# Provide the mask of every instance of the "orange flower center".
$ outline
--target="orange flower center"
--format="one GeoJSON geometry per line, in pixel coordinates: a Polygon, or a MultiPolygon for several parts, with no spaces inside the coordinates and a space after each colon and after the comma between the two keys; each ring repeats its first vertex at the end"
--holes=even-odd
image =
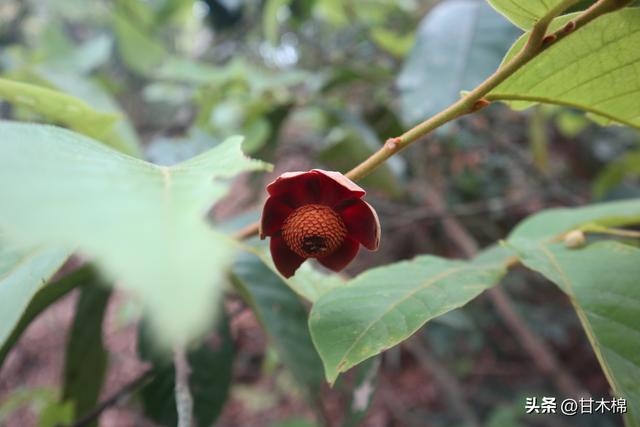
{"type": "Polygon", "coordinates": [[[283,237],[286,243],[292,251],[305,258],[316,258],[326,256],[332,253],[341,246],[347,234],[347,229],[341,217],[332,208],[322,205],[312,204],[300,207],[291,212],[283,224],[282,231],[283,237]]]}

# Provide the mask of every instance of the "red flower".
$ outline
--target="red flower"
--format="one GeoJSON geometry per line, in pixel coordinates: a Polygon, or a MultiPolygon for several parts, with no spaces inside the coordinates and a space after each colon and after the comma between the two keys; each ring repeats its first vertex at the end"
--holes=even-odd
{"type": "Polygon", "coordinates": [[[380,225],[374,209],[360,197],[366,195],[364,190],[340,173],[316,169],[306,172],[289,172],[283,174],[266,187],[269,195],[263,210],[260,225],[260,237],[271,236],[270,249],[276,267],[284,277],[291,277],[306,258],[315,258],[324,266],[335,271],[342,270],[356,256],[360,244],[371,250],[377,250],[380,238],[380,225]]]}

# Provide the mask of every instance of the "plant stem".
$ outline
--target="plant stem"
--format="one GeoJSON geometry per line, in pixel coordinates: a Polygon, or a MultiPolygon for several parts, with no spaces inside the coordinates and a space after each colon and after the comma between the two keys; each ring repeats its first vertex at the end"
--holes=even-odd
{"type": "Polygon", "coordinates": [[[594,224],[589,224],[579,228],[580,230],[587,233],[602,234],[606,234],[621,237],[629,238],[633,238],[637,239],[640,238],[640,231],[614,228],[611,228],[594,224]]]}
{"type": "MultiPolygon", "coordinates": [[[[448,107],[397,137],[389,138],[381,148],[347,173],[346,176],[352,180],[356,181],[366,176],[392,156],[437,128],[459,117],[478,111],[488,105],[490,101],[498,98],[485,98],[491,91],[539,54],[560,40],[598,17],[621,8],[629,4],[632,0],[600,0],[581,13],[569,24],[551,34],[546,35],[550,22],[564,11],[578,2],[578,0],[563,0],[545,14],[531,29],[526,43],[516,55],[497,69],[494,73],[474,89],[463,96],[448,107]]],[[[258,233],[258,224],[253,224],[234,234],[235,239],[242,239],[250,237],[258,233]]]]}
{"type": "Polygon", "coordinates": [[[551,10],[534,25],[525,45],[511,60],[504,64],[482,83],[445,109],[397,137],[388,139],[382,148],[346,174],[349,179],[356,180],[361,179],[370,173],[387,159],[437,128],[459,117],[479,110],[489,104],[482,98],[533,58],[544,49],[543,42],[548,26],[552,19],[569,7],[577,2],[577,0],[564,0],[551,10]]]}
{"type": "Polygon", "coordinates": [[[192,427],[193,399],[189,387],[189,377],[191,372],[185,348],[184,346],[177,346],[174,352],[175,382],[175,396],[178,419],[178,427],[192,427]]]}
{"type": "Polygon", "coordinates": [[[150,380],[156,373],[153,369],[149,369],[125,385],[118,391],[108,398],[99,404],[96,408],[73,423],[68,427],[84,427],[89,425],[99,418],[102,413],[107,409],[123,401],[127,397],[136,391],[150,380]]]}

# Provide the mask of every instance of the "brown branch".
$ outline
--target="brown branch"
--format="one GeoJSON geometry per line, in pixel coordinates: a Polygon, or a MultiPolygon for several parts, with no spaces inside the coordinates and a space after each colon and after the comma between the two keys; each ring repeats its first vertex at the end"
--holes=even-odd
{"type": "MultiPolygon", "coordinates": [[[[356,181],[366,176],[383,163],[389,158],[443,125],[462,116],[476,112],[494,100],[500,100],[500,96],[492,96],[491,91],[539,54],[571,33],[584,26],[601,16],[624,7],[629,4],[632,0],[600,0],[584,11],[562,28],[552,33],[547,34],[550,22],[579,0],[562,0],[537,21],[532,28],[525,44],[520,51],[478,86],[445,109],[405,132],[401,136],[389,138],[383,146],[369,157],[345,174],[350,179],[356,181]]],[[[245,239],[258,233],[258,223],[248,226],[233,236],[238,239],[245,239]]]]}
{"type": "Polygon", "coordinates": [[[254,236],[258,234],[259,232],[259,223],[257,222],[248,225],[233,234],[233,238],[240,240],[246,239],[254,236]]]}

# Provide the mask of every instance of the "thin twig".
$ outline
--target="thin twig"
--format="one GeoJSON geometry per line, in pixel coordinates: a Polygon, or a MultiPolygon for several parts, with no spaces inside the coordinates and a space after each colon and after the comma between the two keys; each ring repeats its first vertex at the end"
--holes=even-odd
{"type": "Polygon", "coordinates": [[[254,236],[258,234],[259,230],[259,224],[257,221],[256,223],[252,223],[236,232],[233,236],[235,239],[240,240],[246,239],[254,236]]]}
{"type": "MultiPolygon", "coordinates": [[[[502,99],[499,94],[494,95],[490,92],[543,51],[600,16],[619,9],[629,4],[632,0],[600,0],[577,16],[571,23],[547,36],[547,32],[550,22],[579,0],[562,0],[535,23],[530,32],[527,40],[521,50],[473,90],[469,92],[448,107],[397,137],[389,138],[381,148],[347,173],[346,176],[352,180],[356,181],[366,176],[392,156],[441,126],[462,116],[476,112],[488,105],[492,101],[502,99]]],[[[249,226],[237,233],[234,237],[238,239],[245,239],[258,233],[258,223],[249,226]]]]}
{"type": "Polygon", "coordinates": [[[150,380],[155,373],[154,369],[149,369],[125,385],[111,396],[99,404],[96,408],[73,423],[68,427],[83,427],[89,425],[94,421],[99,418],[102,413],[107,409],[122,402],[122,401],[141,387],[149,380],[150,380]]]}
{"type": "MultiPolygon", "coordinates": [[[[504,64],[489,77],[474,89],[443,110],[397,137],[388,139],[384,146],[345,175],[353,180],[362,179],[390,157],[423,137],[435,129],[459,117],[476,112],[490,103],[484,97],[491,91],[544,50],[549,47],[549,43],[543,43],[547,29],[552,19],[560,15],[563,11],[577,2],[577,0],[563,0],[548,12],[533,26],[526,43],[518,53],[510,60],[504,64]]],[[[588,21],[583,20],[578,23],[582,25],[588,21]]]]}
{"type": "Polygon", "coordinates": [[[177,346],[174,352],[175,380],[175,396],[178,419],[178,427],[192,427],[193,399],[189,387],[189,379],[191,371],[184,346],[177,346]]]}

